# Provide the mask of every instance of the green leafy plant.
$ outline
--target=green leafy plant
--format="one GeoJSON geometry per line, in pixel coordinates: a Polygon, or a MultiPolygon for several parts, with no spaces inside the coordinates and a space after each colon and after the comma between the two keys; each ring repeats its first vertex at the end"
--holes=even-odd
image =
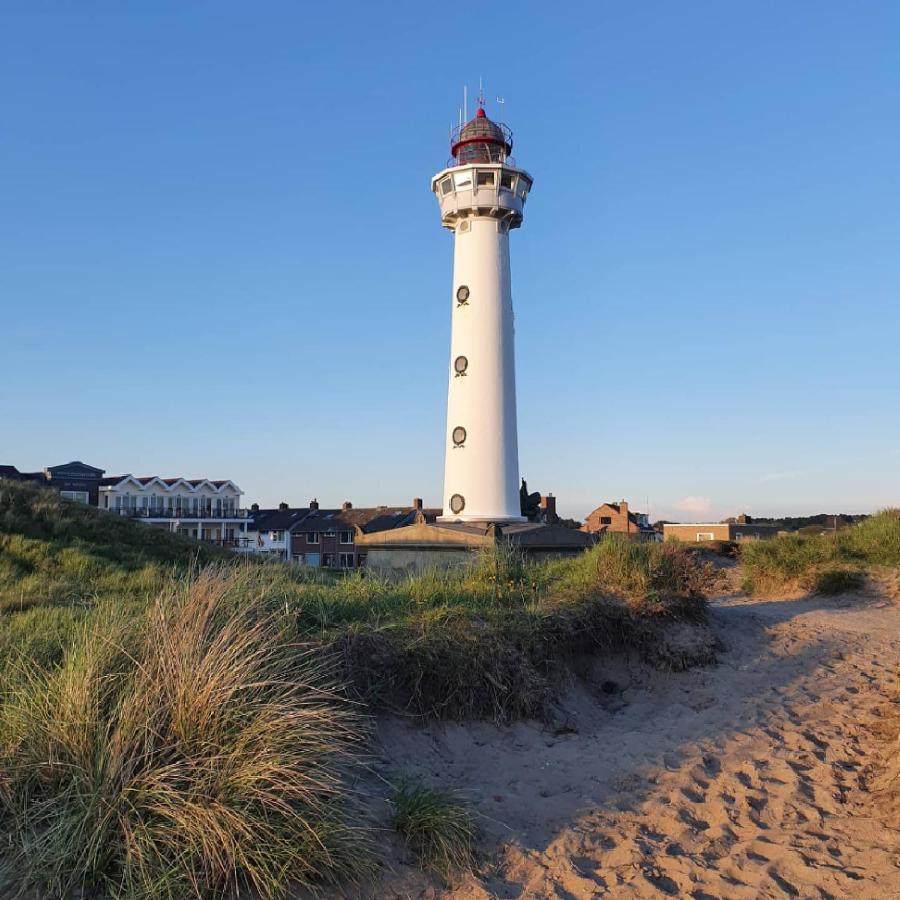
{"type": "Polygon", "coordinates": [[[472,870],[474,866],[477,831],[473,817],[467,806],[457,794],[434,786],[401,784],[393,798],[392,825],[405,841],[419,864],[448,880],[455,874],[472,870]]]}

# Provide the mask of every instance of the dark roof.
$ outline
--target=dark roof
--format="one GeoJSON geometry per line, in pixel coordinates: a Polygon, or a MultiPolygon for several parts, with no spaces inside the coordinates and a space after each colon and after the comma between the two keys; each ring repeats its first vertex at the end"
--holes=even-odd
{"type": "Polygon", "coordinates": [[[116,484],[120,482],[130,476],[127,474],[121,474],[123,475],[109,476],[100,479],[100,486],[112,485],[116,484]]]}
{"type": "Polygon", "coordinates": [[[307,508],[282,510],[277,509],[262,509],[252,512],[248,518],[247,525],[248,530],[260,531],[290,530],[309,512],[307,508]]]}
{"type": "Polygon", "coordinates": [[[262,509],[252,512],[247,522],[247,528],[257,531],[279,531],[284,530],[301,532],[350,531],[356,526],[366,532],[381,531],[412,524],[418,512],[424,514],[426,522],[433,522],[442,512],[438,509],[417,509],[413,506],[365,506],[346,509],[310,509],[304,506],[298,509],[262,509]]]}
{"type": "Polygon", "coordinates": [[[0,478],[19,481],[34,481],[46,483],[46,477],[43,472],[20,472],[15,466],[3,465],[0,468],[0,478]]]}
{"type": "Polygon", "coordinates": [[[59,470],[69,470],[79,468],[97,476],[102,476],[106,470],[88,465],[80,461],[76,460],[65,464],[47,467],[47,471],[53,473],[59,470]]]}

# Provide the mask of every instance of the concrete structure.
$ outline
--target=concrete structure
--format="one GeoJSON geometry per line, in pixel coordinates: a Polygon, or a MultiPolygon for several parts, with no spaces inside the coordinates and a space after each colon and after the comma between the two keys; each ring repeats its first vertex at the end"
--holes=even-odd
{"type": "Polygon", "coordinates": [[[740,541],[766,539],[775,537],[781,529],[777,525],[755,524],[751,522],[735,522],[733,523],[700,523],[696,524],[674,523],[664,523],[664,541],[703,542],[701,541],[740,541]]]}
{"type": "Polygon", "coordinates": [[[115,514],[131,517],[150,525],[191,537],[235,548],[246,539],[247,511],[239,508],[240,497],[243,492],[230,480],[187,479],[179,477],[161,478],[157,476],[138,477],[126,474],[101,479],[99,488],[100,508],[115,514]]]}
{"type": "Polygon", "coordinates": [[[563,527],[528,522],[505,525],[478,523],[448,523],[439,518],[432,524],[420,515],[412,525],[376,533],[357,532],[356,543],[359,551],[366,554],[368,568],[382,572],[399,573],[415,573],[431,568],[451,568],[468,564],[478,551],[504,540],[514,544],[528,557],[534,559],[577,555],[595,544],[595,539],[591,535],[563,527]]]}
{"type": "Polygon", "coordinates": [[[581,528],[585,532],[597,535],[614,534],[621,534],[635,540],[658,540],[658,533],[651,526],[647,514],[631,511],[628,504],[624,499],[616,503],[603,503],[589,514],[581,528]]]}
{"type": "Polygon", "coordinates": [[[457,128],[451,136],[451,160],[430,182],[439,204],[442,225],[454,234],[454,263],[451,299],[451,337],[442,522],[524,522],[520,509],[516,409],[513,316],[508,232],[522,225],[524,204],[534,179],[511,159],[512,135],[506,126],[491,121],[480,104],[473,119],[457,128]]]}

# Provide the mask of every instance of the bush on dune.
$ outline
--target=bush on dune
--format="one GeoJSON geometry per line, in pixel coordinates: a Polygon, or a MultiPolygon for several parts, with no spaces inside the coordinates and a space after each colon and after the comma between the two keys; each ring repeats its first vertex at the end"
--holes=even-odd
{"type": "Polygon", "coordinates": [[[0,711],[0,794],[2,821],[20,878],[46,896],[62,896],[77,887],[108,897],[203,897],[246,888],[265,898],[280,895],[290,882],[307,884],[347,877],[361,868],[360,834],[345,824],[339,802],[344,790],[342,772],[360,735],[360,717],[334,689],[333,669],[286,639],[284,620],[262,615],[253,603],[230,603],[228,576],[209,571],[190,583],[161,595],[138,622],[130,626],[114,609],[99,610],[83,628],[59,667],[48,669],[22,663],[0,711]]]}
{"type": "Polygon", "coordinates": [[[787,534],[770,540],[746,543],[742,548],[742,559],[745,571],[745,585],[750,592],[757,593],[789,587],[797,587],[831,593],[855,590],[862,586],[860,567],[875,566],[900,566],[900,510],[885,510],[855,525],[833,532],[818,534],[787,534]]]}

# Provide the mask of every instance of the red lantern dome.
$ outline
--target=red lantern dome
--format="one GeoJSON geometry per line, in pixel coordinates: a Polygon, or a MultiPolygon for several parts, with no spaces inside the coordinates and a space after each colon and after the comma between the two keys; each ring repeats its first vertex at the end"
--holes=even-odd
{"type": "Polygon", "coordinates": [[[494,122],[488,118],[483,108],[479,107],[474,118],[465,124],[454,129],[451,135],[451,153],[455,160],[455,165],[464,165],[474,163],[503,163],[512,151],[512,134],[508,127],[503,124],[494,122]]]}

